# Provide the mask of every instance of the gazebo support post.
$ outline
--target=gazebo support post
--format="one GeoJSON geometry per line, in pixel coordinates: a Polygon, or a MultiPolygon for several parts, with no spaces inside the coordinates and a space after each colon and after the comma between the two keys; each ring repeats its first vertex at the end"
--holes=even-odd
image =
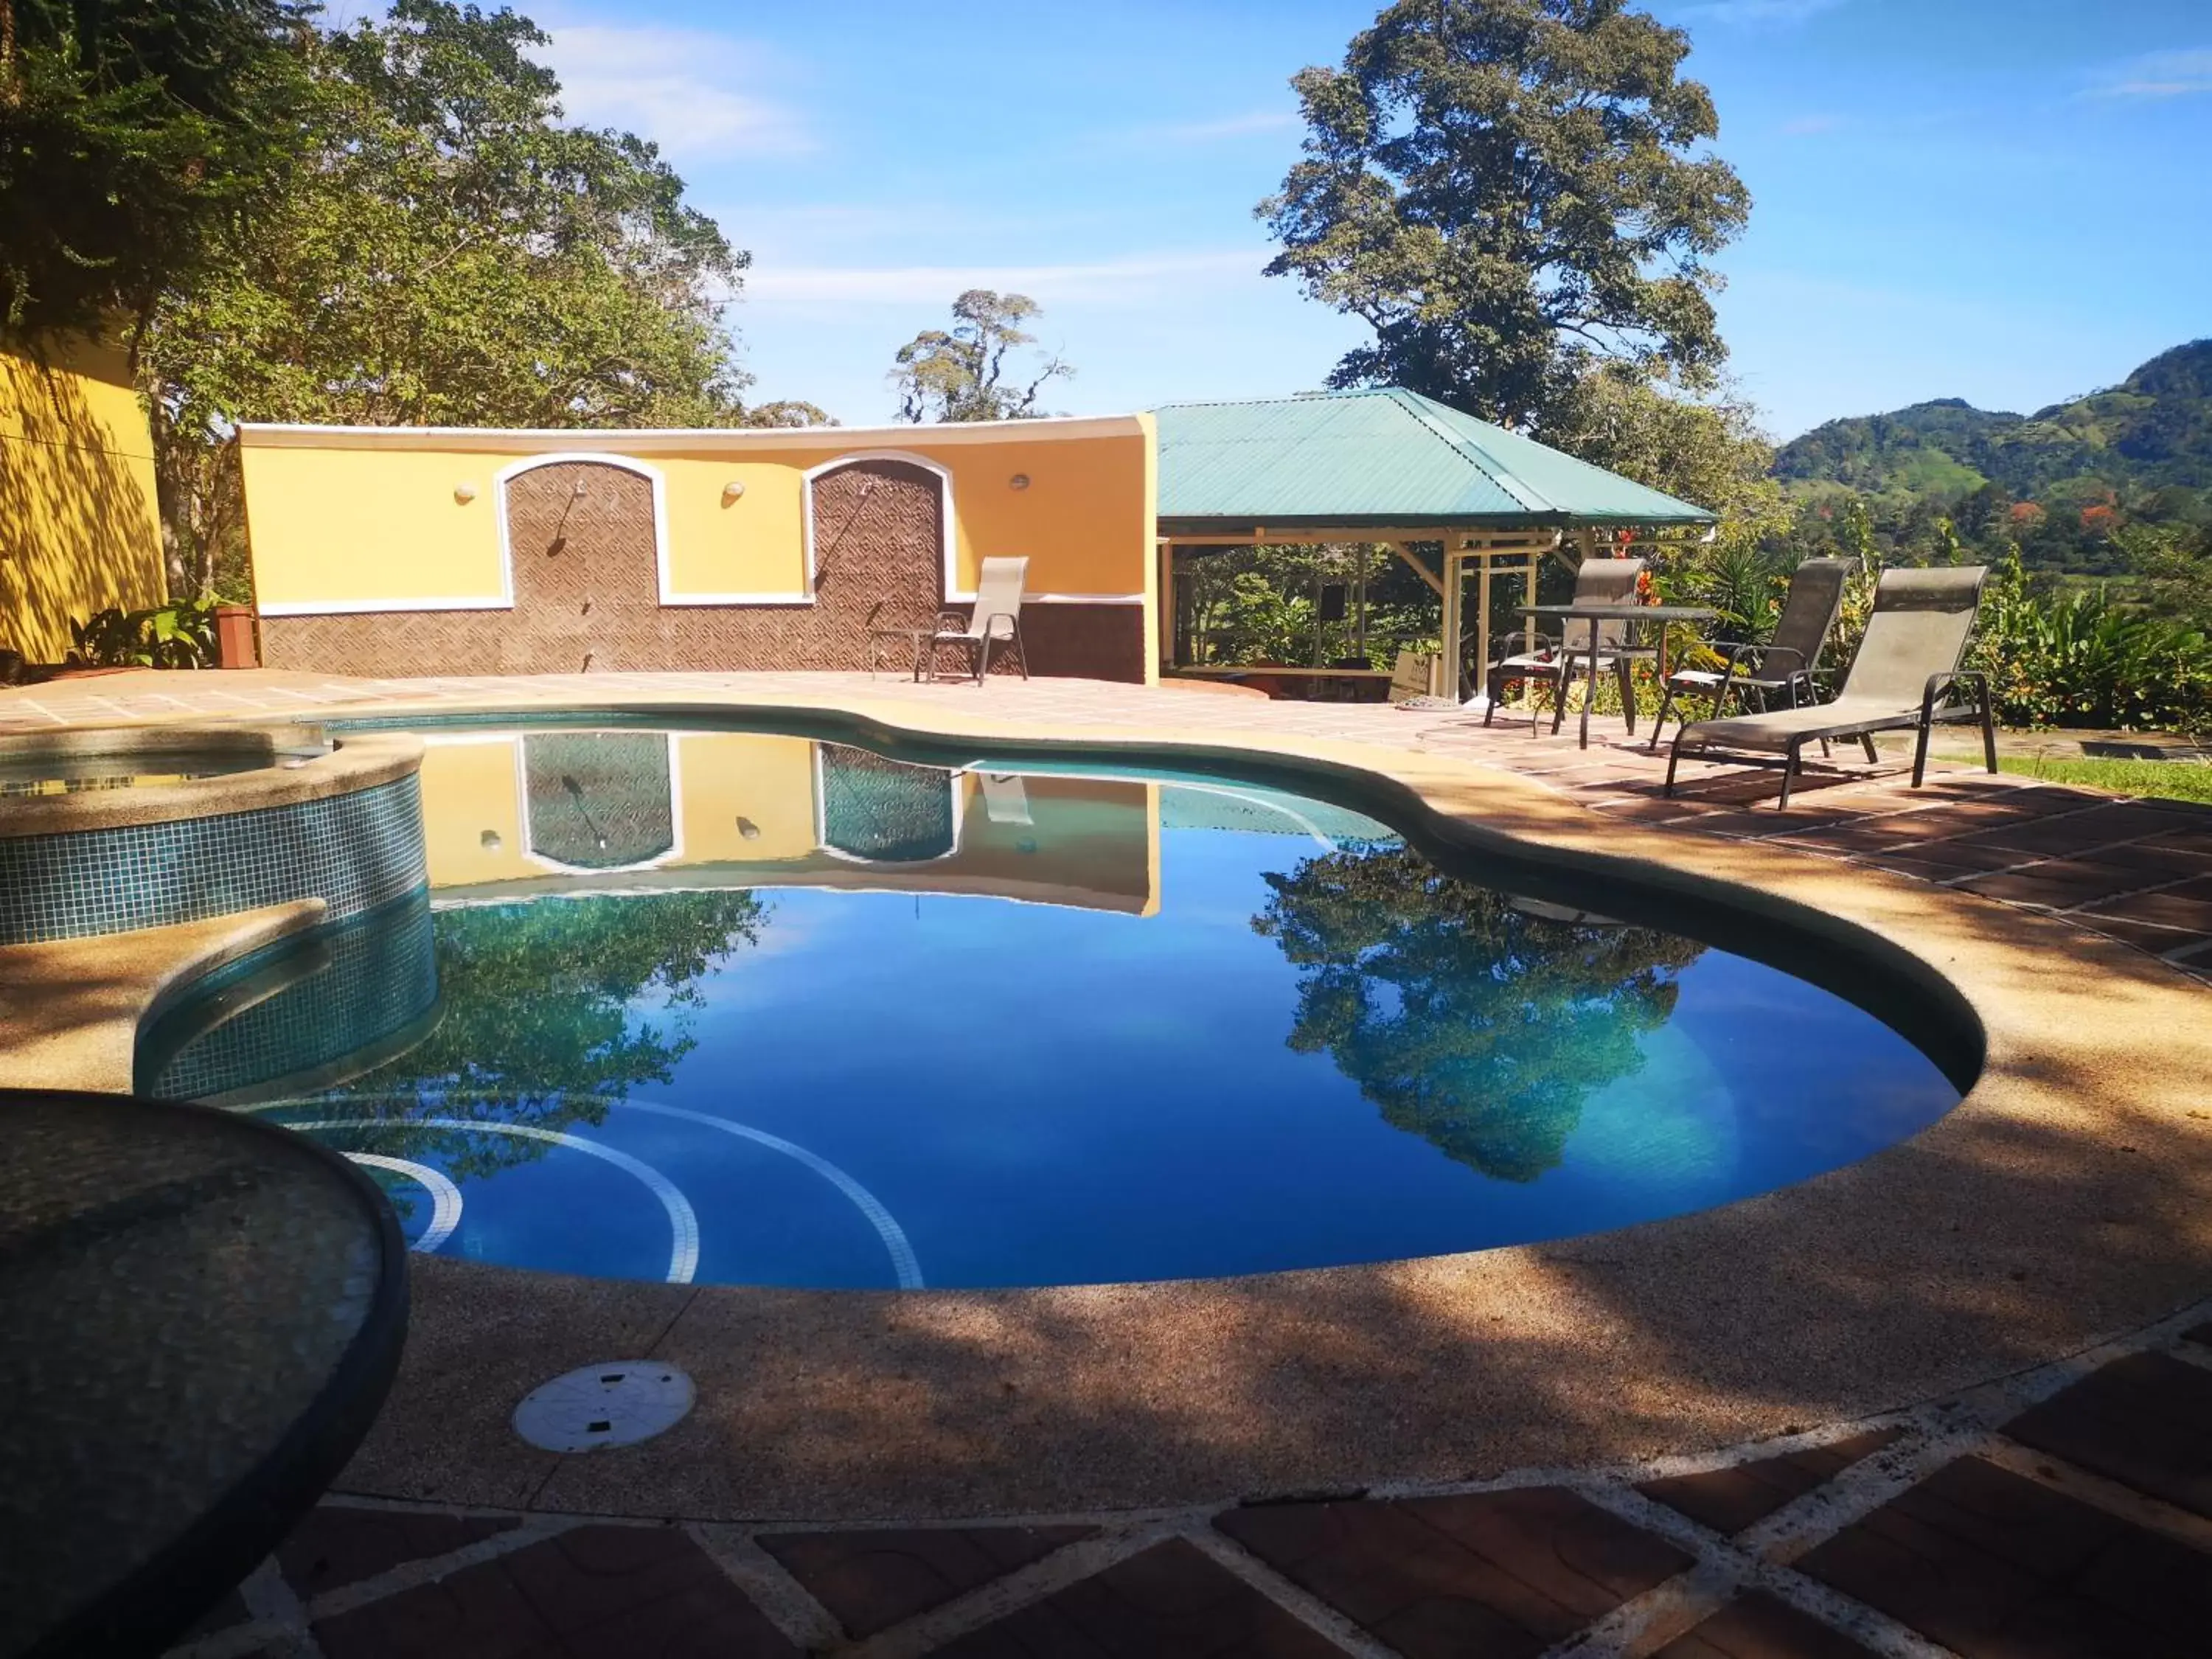
{"type": "Polygon", "coordinates": [[[1162,672],[1176,665],[1175,645],[1178,598],[1175,586],[1174,542],[1172,538],[1160,538],[1157,544],[1158,572],[1158,662],[1162,672]]]}

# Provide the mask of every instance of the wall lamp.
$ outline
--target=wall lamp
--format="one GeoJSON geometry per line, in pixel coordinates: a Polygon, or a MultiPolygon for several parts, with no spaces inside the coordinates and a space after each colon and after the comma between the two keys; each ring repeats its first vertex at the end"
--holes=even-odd
{"type": "Polygon", "coordinates": [[[721,491],[721,500],[724,506],[732,505],[743,496],[745,491],[745,486],[742,481],[732,480],[724,485],[721,491]]]}
{"type": "Polygon", "coordinates": [[[1027,490],[1032,482],[1027,473],[1015,473],[1009,480],[1010,488],[1017,491],[1027,490]]]}
{"type": "Polygon", "coordinates": [[[455,486],[453,494],[457,504],[466,505],[477,498],[478,493],[477,486],[471,483],[464,482],[455,486]]]}

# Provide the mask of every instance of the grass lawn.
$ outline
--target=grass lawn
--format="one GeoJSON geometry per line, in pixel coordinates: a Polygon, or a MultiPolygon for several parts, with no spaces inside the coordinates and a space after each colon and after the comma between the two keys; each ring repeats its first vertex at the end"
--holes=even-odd
{"type": "Polygon", "coordinates": [[[2212,804],[2212,765],[2192,762],[2002,756],[1999,767],[2005,772],[2030,775],[2057,784],[2077,785],[2132,795],[2157,797],[2212,804]]]}

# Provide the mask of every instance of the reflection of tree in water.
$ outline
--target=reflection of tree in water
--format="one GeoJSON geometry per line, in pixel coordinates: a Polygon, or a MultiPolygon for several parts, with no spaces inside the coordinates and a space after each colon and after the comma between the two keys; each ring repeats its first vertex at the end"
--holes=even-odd
{"type": "Polygon", "coordinates": [[[437,915],[435,949],[442,1017],[434,1034],[407,1054],[286,1115],[307,1121],[335,1107],[376,1123],[343,1142],[347,1149],[414,1157],[429,1150],[455,1178],[485,1174],[544,1154],[549,1144],[520,1136],[408,1128],[409,1120],[429,1116],[478,1118],[558,1129],[579,1121],[595,1123],[635,1085],[669,1083],[676,1065],[695,1045],[688,1013],[702,1001],[696,981],[742,945],[755,945],[768,908],[750,890],[567,898],[443,911],[437,915]],[[653,994],[665,1005],[665,1022],[639,1018],[629,1005],[653,994]]]}
{"type": "Polygon", "coordinates": [[[1675,1005],[1677,974],[1705,948],[1668,933],[1593,921],[1555,921],[1516,908],[1508,895],[1446,875],[1406,848],[1369,848],[1310,858],[1291,874],[1266,876],[1276,896],[1252,926],[1304,970],[1290,1046],[1299,1052],[1327,1051],[1394,1127],[1422,1135],[1449,1156],[1490,1176],[1528,1182],[1559,1164],[1590,1092],[1641,1067],[1637,1034],[1663,1025],[1675,1005]]]}

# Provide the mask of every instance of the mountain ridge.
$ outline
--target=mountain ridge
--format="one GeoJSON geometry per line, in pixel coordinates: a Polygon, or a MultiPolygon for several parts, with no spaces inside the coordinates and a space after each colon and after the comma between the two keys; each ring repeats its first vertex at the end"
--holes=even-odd
{"type": "Polygon", "coordinates": [[[1992,484],[2015,500],[2033,500],[2056,490],[2063,501],[2183,491],[2200,500],[2149,504],[2153,514],[2196,519],[2203,492],[2212,492],[2212,337],[2172,347],[2140,365],[2118,384],[2027,414],[1979,409],[1960,398],[1936,398],[1872,416],[1846,416],[1823,423],[1778,448],[1774,470],[1778,478],[1817,493],[1820,486],[1838,486],[1867,494],[1966,497],[1992,484]]]}

